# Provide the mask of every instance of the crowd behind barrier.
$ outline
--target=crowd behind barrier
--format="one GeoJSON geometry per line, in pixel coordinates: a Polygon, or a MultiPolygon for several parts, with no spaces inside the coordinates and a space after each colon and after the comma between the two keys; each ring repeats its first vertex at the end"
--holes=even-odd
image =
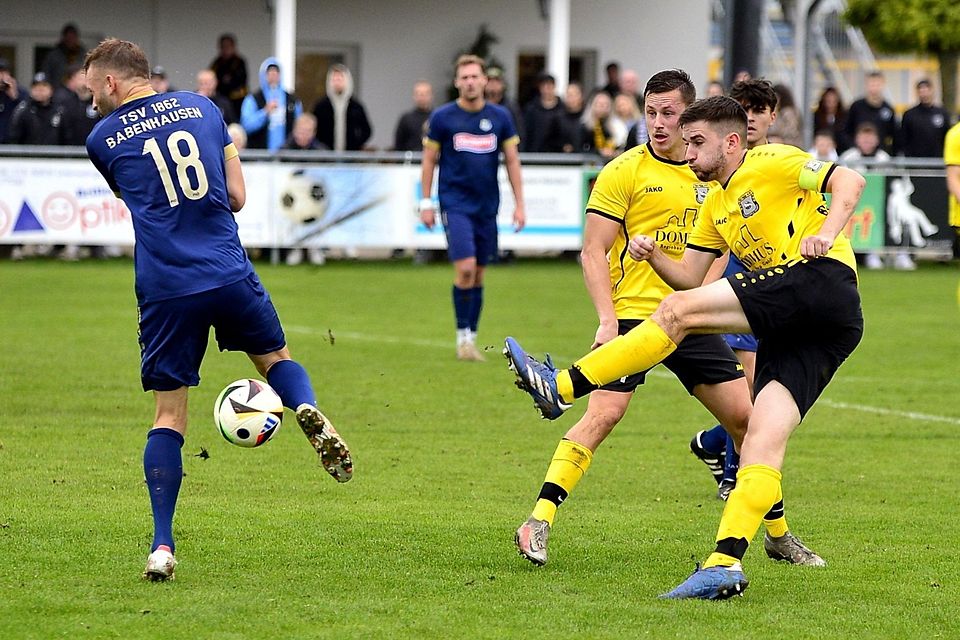
{"type": "MultiPolygon", "coordinates": [[[[247,205],[238,215],[241,239],[248,248],[321,247],[327,249],[409,250],[445,248],[442,230],[427,230],[418,220],[420,157],[414,152],[245,151],[243,155],[248,187],[247,205]]],[[[0,245],[55,245],[75,243],[82,245],[133,246],[133,233],[128,211],[108,189],[80,147],[0,146],[0,245]]],[[[875,251],[882,255],[906,249],[919,259],[949,259],[954,230],[948,224],[944,165],[936,159],[895,157],[887,161],[862,160],[868,185],[847,231],[858,252],[875,251]]],[[[525,253],[572,252],[580,248],[585,200],[601,163],[594,154],[523,154],[523,176],[528,226],[518,234],[511,230],[512,199],[504,196],[500,214],[502,249],[525,253]]],[[[509,194],[509,184],[501,170],[500,189],[509,194]]]]}

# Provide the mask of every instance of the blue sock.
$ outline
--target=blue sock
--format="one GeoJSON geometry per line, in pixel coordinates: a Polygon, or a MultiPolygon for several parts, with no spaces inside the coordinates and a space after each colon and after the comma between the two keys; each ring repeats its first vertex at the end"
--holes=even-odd
{"type": "Polygon", "coordinates": [[[483,304],[483,286],[479,286],[471,289],[472,297],[469,320],[469,329],[476,334],[483,304]]]}
{"type": "Polygon", "coordinates": [[[718,425],[710,429],[705,431],[700,439],[700,443],[704,450],[714,454],[718,454],[723,451],[727,441],[727,434],[722,425],[718,425]]]}
{"type": "Polygon", "coordinates": [[[740,456],[736,452],[732,438],[728,434],[726,444],[723,481],[727,481],[736,482],[736,477],[739,467],[740,456]]]}
{"type": "Polygon", "coordinates": [[[280,397],[285,407],[295,411],[300,405],[305,403],[316,406],[316,397],[308,373],[299,363],[293,360],[282,360],[275,363],[267,372],[267,381],[280,397]]]}
{"type": "Polygon", "coordinates": [[[457,329],[466,329],[470,327],[471,317],[474,297],[472,289],[462,289],[454,285],[452,289],[453,302],[457,326],[457,329]]]}
{"type": "Polygon", "coordinates": [[[172,522],[183,475],[181,450],[184,440],[182,435],[175,430],[163,427],[157,427],[148,432],[143,458],[145,479],[149,492],[154,524],[154,536],[151,548],[151,553],[160,545],[167,545],[172,553],[175,549],[172,531],[172,522]]]}

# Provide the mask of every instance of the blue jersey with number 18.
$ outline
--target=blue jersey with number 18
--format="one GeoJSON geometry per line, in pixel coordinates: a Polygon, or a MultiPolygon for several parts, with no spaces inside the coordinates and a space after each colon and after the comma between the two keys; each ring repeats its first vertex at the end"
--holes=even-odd
{"type": "Polygon", "coordinates": [[[138,304],[198,293],[235,283],[253,271],[238,237],[237,225],[229,203],[225,171],[225,161],[237,155],[219,110],[207,97],[187,92],[157,94],[150,91],[134,95],[97,124],[86,141],[88,155],[116,195],[122,199],[131,212],[136,242],[134,257],[138,304]]]}

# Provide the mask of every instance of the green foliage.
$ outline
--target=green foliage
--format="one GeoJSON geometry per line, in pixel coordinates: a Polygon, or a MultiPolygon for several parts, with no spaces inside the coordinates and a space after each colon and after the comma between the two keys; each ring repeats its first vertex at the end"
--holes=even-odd
{"type": "Polygon", "coordinates": [[[960,428],[955,364],[960,360],[956,268],[925,264],[916,272],[867,272],[860,274],[867,333],[791,441],[783,478],[790,527],[830,562],[824,570],[773,564],[754,543],[744,560],[751,585],[744,597],[725,603],[660,601],[655,596],[678,584],[710,550],[722,506],[706,469],[687,452],[690,436],[714,421],[662,367],[651,372],[623,421],[598,452],[589,473],[561,509],[551,540],[551,562],[540,570],[518,558],[512,546],[513,529],[529,514],[558,439],[580,416],[580,406],[556,423],[543,422],[512,382],[498,351],[503,335],[514,334],[535,354],[548,350],[563,365],[589,347],[596,325],[576,263],[530,259],[488,270],[481,337],[490,361],[464,364],[454,359],[449,265],[332,262],[323,267],[257,266],[281,314],[292,352],[310,371],[322,406],[352,447],[357,468],[352,482],[338,486],[320,468],[289,413],[278,435],[260,450],[228,446],[212,427],[211,406],[222,384],[255,373],[245,356],[208,349],[200,386],[191,391],[190,428],[184,449],[184,482],[175,523],[180,564],[173,584],[140,581],[150,537],[150,512],[140,464],[144,437],[153,415],[152,398],[139,390],[136,315],[130,262],[48,262],[0,263],[3,304],[0,354],[0,639],[485,638],[947,638],[960,638],[960,522],[955,512],[960,428]]]}
{"type": "Polygon", "coordinates": [[[900,0],[896,2],[879,2],[875,0],[847,0],[847,9],[843,16],[850,24],[861,29],[872,46],[882,51],[892,53],[908,53],[935,54],[960,51],[960,4],[954,0],[900,0]]]}

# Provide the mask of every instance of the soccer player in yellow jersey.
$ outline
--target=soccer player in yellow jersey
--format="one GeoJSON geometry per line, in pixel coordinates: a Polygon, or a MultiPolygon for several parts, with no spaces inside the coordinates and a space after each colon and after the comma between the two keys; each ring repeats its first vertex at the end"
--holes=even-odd
{"type": "Polygon", "coordinates": [[[765,145],[748,152],[744,145],[748,118],[736,100],[721,96],[695,102],[679,117],[689,165],[699,179],[719,182],[706,197],[681,259],[677,261],[651,236],[632,237],[627,249],[633,259],[646,260],[676,292],[667,296],[647,321],[577,360],[570,369],[558,370],[527,355],[513,338],[508,338],[505,351],[522,387],[532,395],[544,417],[557,418],[575,399],[625,375],[647,369],[669,356],[687,335],[750,331],[759,338],[754,406],[741,448],[741,467],[721,519],[715,552],[683,583],[663,597],[718,599],[740,594],[748,584],[740,563],[765,513],[782,498],[780,471],[788,438],[862,336],[863,324],[853,250],[842,232],[866,184],[862,176],[849,169],[813,159],[800,150],[784,145],[765,145]],[[699,287],[713,260],[728,248],[751,271],[699,287]],[[820,192],[832,193],[829,208],[820,192]]]}
{"type": "MultiPolygon", "coordinates": [[[[642,234],[659,238],[661,248],[678,260],[710,183],[698,179],[686,164],[679,124],[680,113],[695,99],[695,87],[687,74],[680,70],[666,70],[652,76],[644,89],[645,115],[651,141],[620,156],[602,169],[588,202],[581,256],[585,283],[600,320],[593,345],[595,349],[637,326],[652,314],[662,299],[673,291],[646,262],[634,261],[627,256],[628,239],[642,234]]],[[[585,473],[596,450],[625,414],[635,390],[644,383],[645,369],[605,385],[590,395],[586,413],[565,435],[556,449],[531,516],[518,529],[514,540],[521,555],[538,566],[547,562],[547,541],[557,510],[585,473]]],[[[664,362],[686,388],[723,424],[742,439],[752,406],[742,368],[720,335],[688,336],[664,362]]],[[[780,505],[778,514],[767,519],[775,523],[777,558],[801,564],[823,564],[822,560],[788,532],[780,505]]]]}
{"type": "Polygon", "coordinates": [[[946,167],[946,181],[949,194],[949,223],[955,233],[954,244],[954,258],[960,258],[960,123],[956,123],[946,134],[944,150],[944,160],[946,167]]]}

